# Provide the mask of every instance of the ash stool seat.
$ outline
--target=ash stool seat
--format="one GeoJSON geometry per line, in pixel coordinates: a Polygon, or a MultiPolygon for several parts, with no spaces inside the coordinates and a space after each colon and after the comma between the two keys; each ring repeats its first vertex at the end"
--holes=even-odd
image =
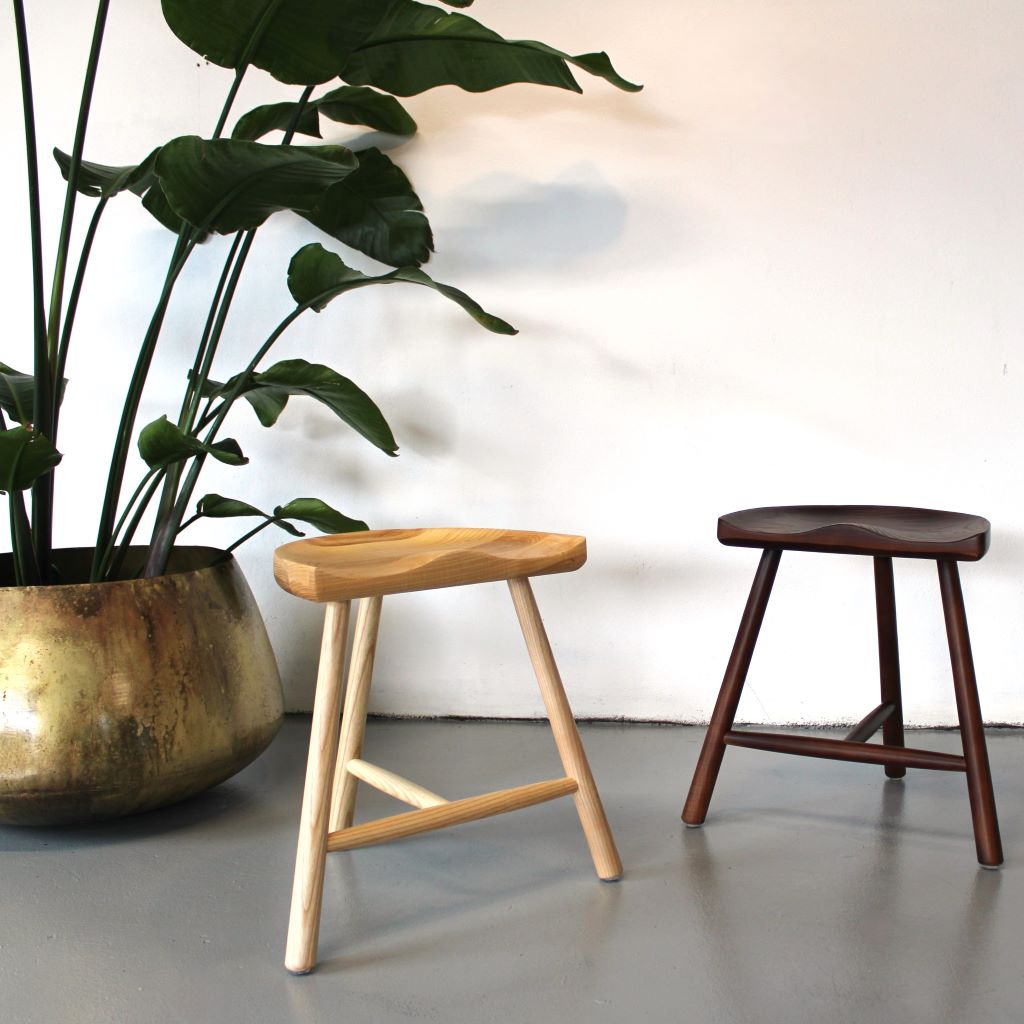
{"type": "Polygon", "coordinates": [[[692,828],[704,823],[727,745],[883,765],[888,778],[902,778],[908,767],[965,772],[979,863],[985,867],[999,867],[1003,858],[990,770],[957,562],[980,560],[989,548],[990,524],[981,517],[937,510],[882,506],[772,506],[736,512],[720,517],[717,537],[724,545],[761,548],[762,555],[684,807],[682,820],[692,828]],[[786,550],[863,555],[873,558],[877,617],[881,701],[841,741],[732,729],[737,708],[782,554],[786,550]],[[964,756],[907,748],[904,744],[903,714],[892,558],[933,558],[937,565],[964,756]],[[883,744],[866,742],[882,728],[883,744]]]}
{"type": "Polygon", "coordinates": [[[279,585],[295,595],[327,605],[302,806],[285,964],[292,973],[308,973],[316,964],[326,853],[371,845],[504,813],[572,794],[598,876],[608,881],[621,877],[622,867],[554,659],[529,581],[530,577],[576,570],[587,560],[584,537],[520,531],[454,528],[374,531],[322,537],[285,544],[275,552],[274,571],[279,585]],[[452,801],[361,757],[382,598],[387,595],[496,581],[508,584],[565,773],[563,777],[452,801]],[[360,780],[412,806],[416,810],[353,826],[356,787],[360,780]],[[358,605],[343,711],[341,677],[352,600],[358,605]]]}

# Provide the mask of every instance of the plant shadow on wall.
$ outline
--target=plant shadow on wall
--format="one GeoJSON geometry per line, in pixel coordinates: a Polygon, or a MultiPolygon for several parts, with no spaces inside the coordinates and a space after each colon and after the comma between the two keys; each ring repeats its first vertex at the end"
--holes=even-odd
{"type": "Polygon", "coordinates": [[[504,272],[572,272],[576,266],[587,262],[622,236],[628,207],[620,193],[604,180],[596,167],[588,164],[567,169],[557,180],[544,184],[508,173],[492,174],[472,184],[452,200],[453,212],[459,221],[446,230],[446,240],[453,253],[446,260],[448,265],[462,271],[499,268],[504,272]]]}
{"type": "MultiPolygon", "coordinates": [[[[257,522],[237,543],[272,525],[298,535],[297,522],[331,533],[365,529],[367,525],[314,498],[296,498],[268,512],[214,493],[194,500],[201,471],[209,459],[234,467],[247,463],[238,440],[222,435],[228,415],[242,399],[263,427],[272,427],[292,397],[312,398],[385,455],[396,455],[398,444],[384,415],[367,393],[332,367],[298,358],[267,364],[275,343],[297,319],[358,288],[397,284],[423,286],[461,307],[479,326],[501,335],[515,330],[455,287],[436,281],[421,269],[434,249],[431,227],[408,178],[382,149],[294,143],[296,136],[318,139],[329,121],[394,136],[410,136],[417,125],[399,100],[445,84],[478,93],[521,81],[581,92],[574,71],[584,71],[628,92],[639,88],[619,76],[603,52],[573,56],[539,42],[506,40],[464,14],[405,0],[162,0],[163,15],[171,30],[196,53],[234,73],[212,135],[175,137],[131,165],[114,167],[84,160],[86,129],[110,0],[99,0],[72,152],[53,151],[68,185],[48,294],[45,288],[37,154],[24,0],[13,0],[23,90],[32,246],[33,373],[0,364],[0,490],[9,494],[14,582],[20,585],[72,582],[53,565],[52,530],[55,469],[60,462],[59,433],[65,370],[93,240],[110,200],[132,194],[171,234],[153,313],[140,343],[110,459],[88,579],[95,582],[128,576],[129,552],[147,514],[154,520],[141,568],[145,578],[163,575],[180,533],[202,518],[246,517],[257,522]],[[247,365],[219,369],[216,356],[258,228],[275,212],[292,211],[332,238],[384,265],[381,273],[361,273],[320,243],[305,244],[287,264],[287,282],[294,304],[279,322],[260,332],[247,365]],[[136,431],[138,408],[177,282],[197,245],[222,246],[223,262],[204,323],[195,324],[192,366],[183,368],[181,406],[136,431]],[[234,117],[232,107],[243,77],[257,69],[293,88],[292,95],[234,117]],[[79,253],[71,257],[72,228],[79,198],[94,202],[79,253]],[[141,480],[125,481],[133,443],[148,467],[141,480]],[[280,145],[259,141],[280,132],[280,145]]],[[[450,0],[449,7],[467,7],[472,0],[450,0]]]]}

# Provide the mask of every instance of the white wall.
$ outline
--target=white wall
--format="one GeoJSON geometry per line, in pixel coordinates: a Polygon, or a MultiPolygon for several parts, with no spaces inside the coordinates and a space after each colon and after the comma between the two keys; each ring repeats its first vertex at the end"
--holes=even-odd
{"type": "MultiPolygon", "coordinates": [[[[1019,636],[1024,616],[1024,482],[1021,477],[1024,296],[1024,206],[1021,202],[1024,7],[1014,2],[654,0],[628,8],[608,0],[479,0],[471,13],[510,36],[540,38],[578,53],[607,47],[621,72],[647,84],[636,97],[587,79],[584,97],[524,86],[476,97],[445,89],[408,101],[422,132],[400,155],[431,215],[439,250],[430,268],[521,328],[514,340],[487,335],[439,298],[417,289],[365,290],[296,326],[277,353],[328,362],[367,388],[392,420],[403,453],[390,461],[311,404],[294,401],[275,431],[263,431],[243,409],[231,426],[253,461],[247,470],[211,469],[203,486],[267,507],[298,495],[318,495],[377,526],[492,525],[586,533],[591,560],[579,574],[538,580],[536,590],[579,715],[695,721],[709,716],[757,555],[716,545],[717,515],[757,504],[848,501],[922,505],[976,512],[994,521],[993,553],[963,574],[987,719],[1024,722],[1019,636]]],[[[871,562],[865,559],[792,555],[785,558],[740,715],[759,722],[814,722],[857,719],[876,701],[871,562]]],[[[170,241],[127,196],[113,210],[98,248],[69,373],[58,533],[63,544],[90,543],[105,472],[93,454],[104,449],[170,241]]],[[[386,609],[374,710],[388,713],[531,716],[541,713],[507,597],[497,586],[393,599],[386,609]]],[[[229,75],[199,62],[162,27],[157,0],[114,3],[87,155],[105,162],[132,162],[169,135],[211,130],[229,75]]],[[[933,564],[904,561],[897,568],[908,720],[916,724],[951,723],[954,713],[933,564]]],[[[42,147],[70,147],[90,4],[31,0],[42,147]]],[[[309,706],[318,611],[276,590],[268,570],[275,537],[264,534],[240,555],[274,639],[292,708],[309,706]]],[[[281,217],[262,232],[223,354],[227,374],[289,307],[283,269],[310,230],[281,217]]],[[[207,247],[177,296],[142,421],[175,409],[188,347],[219,264],[220,242],[207,247]]],[[[0,360],[29,366],[27,222],[23,204],[10,200],[1,279],[7,320],[0,360]]],[[[0,173],[5,196],[22,195],[14,46],[5,14],[0,71],[8,143],[0,173]]],[[[237,111],[288,91],[254,75],[237,111]]],[[[55,236],[60,180],[47,164],[48,238],[55,236]]],[[[228,543],[238,531],[211,526],[195,538],[228,543]]]]}

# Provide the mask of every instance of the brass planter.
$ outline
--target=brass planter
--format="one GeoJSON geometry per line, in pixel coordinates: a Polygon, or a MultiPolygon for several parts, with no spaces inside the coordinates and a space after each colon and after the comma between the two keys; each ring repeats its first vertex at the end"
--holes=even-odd
{"type": "MultiPolygon", "coordinates": [[[[11,587],[10,555],[0,559],[0,823],[26,825],[77,823],[128,814],[181,800],[232,776],[265,749],[280,728],[284,704],[276,663],[256,603],[234,558],[210,547],[178,549],[166,576],[96,584],[71,583],[47,587],[11,587]]],[[[84,579],[91,551],[73,548],[54,555],[63,580],[84,579]]]]}

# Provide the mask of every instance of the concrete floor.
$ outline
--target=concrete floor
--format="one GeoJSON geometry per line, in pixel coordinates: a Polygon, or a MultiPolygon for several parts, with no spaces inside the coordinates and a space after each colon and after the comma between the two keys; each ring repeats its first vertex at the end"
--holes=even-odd
{"type": "MultiPolygon", "coordinates": [[[[318,971],[306,977],[292,977],[281,968],[308,719],[292,717],[269,752],[236,778],[191,802],[136,818],[78,830],[0,829],[0,1020],[5,1024],[99,1024],[344,1022],[348,1024],[403,1022],[676,1022],[976,1024],[1019,1022],[1024,1014],[1024,732],[993,731],[989,740],[1008,863],[1001,873],[976,866],[963,777],[911,770],[904,782],[885,782],[880,768],[730,749],[706,829],[684,830],[678,816],[703,729],[630,725],[585,725],[583,734],[628,873],[618,885],[595,879],[570,801],[562,800],[445,832],[329,858],[318,971]]],[[[451,797],[560,774],[545,725],[378,721],[370,724],[366,756],[451,797]]],[[[394,813],[400,806],[364,787],[357,817],[394,813]]],[[[956,751],[956,733],[914,734],[913,745],[956,751]]]]}

